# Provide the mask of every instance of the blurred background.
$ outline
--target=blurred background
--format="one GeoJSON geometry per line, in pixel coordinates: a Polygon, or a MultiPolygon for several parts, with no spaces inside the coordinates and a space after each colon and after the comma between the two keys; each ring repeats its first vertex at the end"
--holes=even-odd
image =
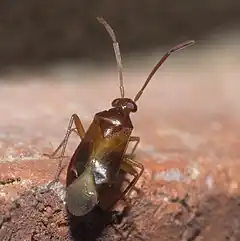
{"type": "Polygon", "coordinates": [[[189,1],[163,1],[155,0],[121,1],[105,0],[101,1],[81,0],[68,2],[59,0],[45,1],[24,0],[20,1],[11,0],[0,2],[0,119],[1,137],[6,143],[6,138],[33,144],[39,150],[51,142],[54,147],[63,138],[71,113],[77,113],[87,128],[96,112],[110,107],[112,99],[119,96],[119,81],[111,40],[103,26],[96,21],[96,16],[103,16],[115,30],[122,54],[126,95],[132,98],[140,88],[150,71],[162,55],[171,47],[185,40],[196,39],[196,44],[171,56],[154,77],[139,101],[139,112],[133,116],[136,131],[142,138],[141,149],[156,155],[156,150],[167,150],[172,153],[196,152],[197,149],[202,154],[216,153],[238,155],[235,147],[223,145],[224,140],[230,141],[237,139],[240,108],[239,85],[240,41],[239,29],[240,19],[240,2],[236,0],[223,1],[215,0],[189,1]],[[233,134],[226,135],[225,125],[227,130],[231,129],[233,134]]]}
{"type": "MultiPolygon", "coordinates": [[[[237,0],[223,1],[212,0],[194,1],[186,0],[183,2],[150,0],[152,1],[114,1],[104,0],[100,2],[94,1],[72,0],[71,4],[65,1],[35,1],[25,0],[20,2],[12,0],[13,1],[1,1],[0,10],[1,16],[0,21],[1,37],[0,48],[1,66],[47,64],[55,61],[72,60],[96,62],[97,65],[111,54],[111,47],[109,39],[106,34],[96,20],[96,16],[104,16],[116,31],[121,47],[123,54],[141,53],[147,51],[154,53],[154,49],[159,47],[171,45],[183,40],[190,38],[196,39],[198,42],[197,48],[201,48],[204,41],[216,34],[230,34],[229,31],[238,29],[240,4],[237,0]]],[[[205,45],[210,44],[206,41],[205,45]]],[[[225,36],[219,36],[219,39],[225,36]]]]}

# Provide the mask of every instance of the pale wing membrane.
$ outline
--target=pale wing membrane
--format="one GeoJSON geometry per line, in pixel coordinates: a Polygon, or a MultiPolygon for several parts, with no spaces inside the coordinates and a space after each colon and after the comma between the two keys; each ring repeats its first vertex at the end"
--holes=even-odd
{"type": "Polygon", "coordinates": [[[91,211],[98,202],[98,196],[96,190],[96,186],[95,186],[93,174],[90,167],[89,167],[71,184],[67,187],[66,192],[66,202],[67,208],[70,213],[75,216],[82,216],[86,214],[91,211]]]}

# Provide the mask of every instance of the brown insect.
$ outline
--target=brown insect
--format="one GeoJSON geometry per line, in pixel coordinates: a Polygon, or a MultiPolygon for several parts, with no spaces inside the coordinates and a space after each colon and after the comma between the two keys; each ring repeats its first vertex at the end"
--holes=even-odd
{"type": "Polygon", "coordinates": [[[122,68],[122,64],[119,46],[113,30],[104,19],[98,17],[97,20],[104,25],[112,39],[119,72],[120,86],[121,97],[112,101],[112,108],[95,114],[93,121],[87,131],[85,132],[84,128],[78,115],[73,114],[70,120],[66,135],[64,139],[55,151],[51,154],[44,154],[54,159],[58,151],[62,148],[60,157],[57,174],[53,182],[57,181],[62,169],[62,162],[69,137],[73,131],[82,139],[68,165],[66,187],[66,203],[68,211],[73,215],[78,216],[83,216],[92,210],[99,202],[99,188],[104,184],[110,186],[114,184],[118,177],[120,170],[133,176],[133,179],[122,193],[120,197],[112,204],[114,204],[130,190],[136,183],[144,170],[143,165],[134,160],[133,156],[141,138],[131,135],[134,128],[129,115],[137,111],[137,102],[154,74],[167,58],[172,53],[179,50],[194,44],[194,41],[188,41],[180,44],[171,49],[163,56],[150,73],[144,84],[133,100],[124,96],[124,90],[122,68]],[[126,152],[129,142],[136,142],[131,152],[127,156],[126,152]],[[72,127],[74,122],[75,128],[72,127]]]}

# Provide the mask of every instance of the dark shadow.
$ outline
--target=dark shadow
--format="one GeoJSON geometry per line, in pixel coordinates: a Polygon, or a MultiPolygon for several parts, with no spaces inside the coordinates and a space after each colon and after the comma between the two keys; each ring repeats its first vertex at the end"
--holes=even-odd
{"type": "Polygon", "coordinates": [[[85,216],[81,217],[77,217],[72,215],[68,213],[69,219],[69,226],[72,238],[76,241],[94,241],[99,237],[100,237],[104,229],[113,222],[113,212],[111,211],[105,212],[101,210],[99,206],[96,206],[90,213],[85,216]]]}
{"type": "Polygon", "coordinates": [[[117,201],[122,191],[122,187],[125,181],[125,173],[121,172],[117,181],[114,187],[104,187],[99,194],[99,198],[101,207],[98,205],[89,213],[87,215],[80,217],[74,216],[68,212],[69,227],[71,235],[74,241],[94,241],[101,236],[104,231],[109,225],[113,225],[121,222],[122,218],[127,215],[128,208],[127,208],[120,212],[113,210],[102,211],[104,207],[105,208],[112,204],[116,199],[117,201]]]}

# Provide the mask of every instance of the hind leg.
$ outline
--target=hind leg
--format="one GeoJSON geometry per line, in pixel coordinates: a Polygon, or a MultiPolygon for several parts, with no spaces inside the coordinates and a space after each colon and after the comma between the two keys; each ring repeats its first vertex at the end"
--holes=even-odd
{"type": "Polygon", "coordinates": [[[123,192],[119,195],[117,199],[113,201],[111,205],[107,208],[107,210],[112,208],[115,204],[127,194],[131,189],[135,187],[135,185],[141,176],[144,171],[144,166],[140,163],[128,157],[125,157],[123,162],[121,166],[121,170],[133,176],[133,180],[129,183],[123,192]]]}

